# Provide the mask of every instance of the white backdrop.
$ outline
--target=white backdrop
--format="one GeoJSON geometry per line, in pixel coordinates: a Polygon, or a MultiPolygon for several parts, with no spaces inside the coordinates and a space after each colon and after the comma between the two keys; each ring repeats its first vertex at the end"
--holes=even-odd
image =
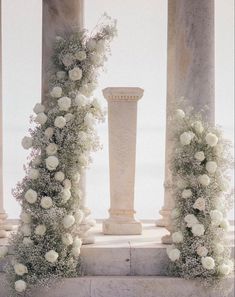
{"type": "MultiPolygon", "coordinates": [[[[138,0],[115,1],[105,0],[85,0],[85,23],[88,29],[93,28],[103,11],[118,19],[118,26],[119,36],[112,44],[112,55],[106,65],[107,73],[101,74],[99,87],[95,95],[102,98],[101,89],[108,86],[138,86],[145,89],[145,94],[139,103],[138,124],[137,159],[135,197],[137,216],[141,218],[159,218],[158,212],[163,203],[164,149],[165,101],[166,87],[166,70],[167,0],[150,0],[146,1],[138,0]]],[[[35,103],[40,100],[41,38],[41,0],[2,0],[3,26],[3,62],[4,134],[4,188],[5,208],[11,218],[16,218],[19,213],[19,207],[11,196],[11,189],[23,176],[23,164],[26,160],[27,152],[22,149],[20,143],[23,136],[27,133],[29,116],[35,103]]],[[[222,126],[229,138],[233,138],[233,38],[233,10],[233,0],[216,0],[216,122],[222,126]]],[[[103,151],[98,153],[94,157],[94,163],[87,176],[87,188],[88,204],[92,208],[94,217],[99,218],[107,217],[109,205],[109,192],[107,122],[98,128],[104,147],[103,151]]]]}

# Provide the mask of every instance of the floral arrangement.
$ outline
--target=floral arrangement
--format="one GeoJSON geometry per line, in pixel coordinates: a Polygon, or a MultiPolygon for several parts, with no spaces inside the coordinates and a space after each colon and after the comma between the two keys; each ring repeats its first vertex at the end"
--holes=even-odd
{"type": "Polygon", "coordinates": [[[69,36],[56,38],[53,58],[49,73],[49,93],[45,95],[46,106],[38,102],[33,109],[35,116],[30,117],[33,127],[29,130],[30,136],[23,137],[22,144],[24,149],[31,149],[28,166],[25,167],[26,177],[17,186],[13,192],[14,197],[20,202],[22,208],[20,225],[18,231],[12,238],[12,244],[15,258],[9,270],[9,277],[12,283],[13,296],[22,293],[27,294],[32,286],[38,285],[47,285],[50,280],[62,277],[72,277],[81,274],[79,256],[82,243],[81,236],[81,223],[85,215],[85,210],[81,208],[80,202],[83,194],[79,182],[82,172],[91,162],[90,153],[100,148],[99,140],[95,128],[95,123],[104,120],[104,113],[97,99],[91,96],[97,84],[98,71],[103,65],[107,58],[107,53],[111,50],[109,45],[116,33],[116,22],[111,20],[108,16],[104,16],[105,20],[98,25],[96,32],[89,36],[88,32],[79,30],[69,36]]]}
{"type": "Polygon", "coordinates": [[[173,147],[171,159],[171,170],[173,178],[171,187],[173,196],[175,200],[175,207],[172,211],[171,217],[173,229],[172,238],[173,244],[167,248],[167,253],[170,260],[170,274],[189,279],[193,279],[198,278],[205,281],[205,284],[215,284],[219,280],[228,275],[233,271],[233,263],[230,259],[230,250],[226,241],[226,236],[229,229],[229,222],[226,218],[226,214],[232,203],[232,192],[229,188],[229,179],[226,175],[232,161],[230,154],[230,143],[223,139],[221,131],[218,128],[212,127],[207,123],[202,121],[201,117],[192,113],[186,113],[181,109],[177,109],[171,117],[172,137],[173,147]]]}

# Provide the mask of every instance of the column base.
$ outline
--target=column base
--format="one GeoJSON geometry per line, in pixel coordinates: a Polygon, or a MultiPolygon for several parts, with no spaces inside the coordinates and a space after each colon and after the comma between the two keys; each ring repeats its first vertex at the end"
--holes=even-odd
{"type": "Polygon", "coordinates": [[[161,242],[164,244],[172,244],[172,239],[171,234],[168,234],[166,235],[161,238],[161,242]]]}
{"type": "Polygon", "coordinates": [[[142,226],[141,222],[134,220],[136,219],[121,221],[113,219],[108,219],[103,222],[103,233],[107,235],[141,235],[142,233],[142,226]]]}
{"type": "Polygon", "coordinates": [[[166,227],[168,226],[171,213],[171,210],[167,210],[163,208],[163,209],[159,211],[159,212],[162,217],[161,219],[160,217],[160,219],[156,221],[156,226],[161,227],[166,227]]]}

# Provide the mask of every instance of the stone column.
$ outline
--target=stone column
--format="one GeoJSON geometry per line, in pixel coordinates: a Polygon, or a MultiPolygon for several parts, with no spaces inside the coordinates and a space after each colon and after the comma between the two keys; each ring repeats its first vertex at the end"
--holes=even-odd
{"type": "MultiPolygon", "coordinates": [[[[55,36],[64,36],[73,32],[78,28],[83,28],[84,24],[84,0],[71,0],[67,1],[63,0],[43,0],[43,12],[42,14],[43,18],[42,25],[43,23],[42,34],[42,102],[46,105],[45,99],[44,95],[48,93],[48,81],[50,73],[48,71],[50,68],[51,61],[51,57],[53,53],[53,47],[55,40],[55,36]]],[[[83,239],[83,243],[94,243],[94,238],[90,237],[88,231],[94,224],[94,220],[90,220],[87,216],[90,214],[90,210],[86,206],[86,181],[85,171],[83,171],[81,177],[80,181],[79,186],[82,190],[83,196],[82,203],[81,207],[84,211],[85,216],[81,226],[80,235],[83,239]]]]}
{"type": "MultiPolygon", "coordinates": [[[[169,169],[169,158],[172,146],[170,142],[169,135],[170,124],[168,119],[172,104],[177,98],[184,97],[188,100],[188,104],[192,106],[196,112],[206,109],[202,116],[214,125],[215,108],[214,101],[214,0],[176,0],[168,0],[168,45],[167,78],[167,116],[166,127],[165,182],[165,190],[164,205],[160,213],[163,217],[158,223],[159,226],[165,226],[171,232],[170,221],[170,214],[174,204],[174,200],[168,186],[171,181],[171,175],[169,169]]],[[[169,242],[171,237],[167,236],[163,238],[163,242],[169,242]]]]}
{"type": "Polygon", "coordinates": [[[110,210],[109,208],[110,217],[103,222],[103,230],[104,234],[124,235],[141,234],[142,232],[142,226],[140,222],[135,219],[134,202],[135,167],[136,143],[137,108],[137,102],[143,95],[143,90],[139,88],[107,88],[103,90],[104,97],[108,100],[108,114],[109,136],[109,155],[110,177],[110,210]]]}

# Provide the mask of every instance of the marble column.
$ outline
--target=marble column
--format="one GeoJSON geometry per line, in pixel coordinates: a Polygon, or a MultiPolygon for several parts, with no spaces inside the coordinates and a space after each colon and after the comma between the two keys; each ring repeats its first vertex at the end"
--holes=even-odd
{"type": "MultiPolygon", "coordinates": [[[[162,219],[158,221],[157,225],[166,227],[171,232],[170,214],[174,204],[174,200],[171,194],[169,186],[171,182],[171,174],[169,170],[169,160],[172,146],[169,136],[170,125],[169,120],[169,116],[173,103],[177,98],[184,97],[188,100],[188,104],[192,106],[196,112],[206,109],[202,116],[214,125],[215,108],[214,89],[214,0],[176,0],[168,0],[168,42],[167,73],[167,99],[166,142],[165,165],[165,187],[164,206],[160,212],[162,219]]],[[[170,242],[170,236],[165,236],[162,241],[166,243],[170,242]]]]}
{"type": "MultiPolygon", "coordinates": [[[[67,1],[63,0],[43,0],[42,23],[42,102],[47,105],[44,95],[48,93],[48,81],[50,73],[49,71],[51,62],[51,57],[53,53],[53,47],[55,40],[55,36],[64,36],[73,32],[78,28],[83,28],[84,24],[84,0],[71,0],[67,1]]],[[[80,181],[79,186],[82,191],[82,195],[81,207],[84,212],[84,219],[80,231],[80,235],[83,239],[83,244],[92,243],[94,242],[94,238],[90,236],[88,231],[94,224],[94,220],[89,219],[90,210],[86,206],[86,174],[83,170],[80,181]]]]}
{"type": "Polygon", "coordinates": [[[109,136],[109,156],[110,178],[110,207],[109,211],[110,217],[103,222],[103,230],[104,234],[124,235],[141,234],[142,232],[142,226],[140,222],[135,219],[134,202],[135,168],[136,144],[137,107],[137,102],[143,95],[143,90],[139,88],[107,88],[103,90],[103,94],[108,102],[108,114],[109,136]]]}

